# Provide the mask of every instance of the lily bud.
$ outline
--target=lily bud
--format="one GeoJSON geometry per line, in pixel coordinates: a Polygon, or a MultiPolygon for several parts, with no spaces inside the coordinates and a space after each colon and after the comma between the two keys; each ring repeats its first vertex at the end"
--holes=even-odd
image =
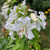
{"type": "Polygon", "coordinates": [[[29,9],[28,10],[29,12],[33,12],[35,10],[29,9]]]}
{"type": "Polygon", "coordinates": [[[8,3],[12,1],[10,0],[8,0],[8,3]]]}
{"type": "Polygon", "coordinates": [[[31,16],[32,20],[37,21],[36,15],[33,13],[31,13],[31,16]]]}

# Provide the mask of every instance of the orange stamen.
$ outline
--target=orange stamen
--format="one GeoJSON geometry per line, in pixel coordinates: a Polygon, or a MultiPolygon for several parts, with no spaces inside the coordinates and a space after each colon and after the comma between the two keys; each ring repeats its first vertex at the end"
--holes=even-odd
{"type": "Polygon", "coordinates": [[[27,8],[28,9],[31,7],[28,5],[27,8]]]}
{"type": "Polygon", "coordinates": [[[28,34],[26,29],[26,34],[28,38],[28,34]]]}
{"type": "Polygon", "coordinates": [[[3,28],[3,31],[6,35],[6,30],[7,29],[3,28]]]}
{"type": "Polygon", "coordinates": [[[7,32],[7,36],[8,38],[8,34],[7,32]]]}
{"type": "Polygon", "coordinates": [[[25,11],[28,12],[28,10],[25,11]]]}
{"type": "Polygon", "coordinates": [[[21,31],[21,28],[18,32],[18,35],[21,31]]]}
{"type": "Polygon", "coordinates": [[[24,28],[22,29],[23,31],[24,33],[24,28]]]}
{"type": "Polygon", "coordinates": [[[28,4],[26,12],[28,12],[28,10],[30,7],[28,4]]]}

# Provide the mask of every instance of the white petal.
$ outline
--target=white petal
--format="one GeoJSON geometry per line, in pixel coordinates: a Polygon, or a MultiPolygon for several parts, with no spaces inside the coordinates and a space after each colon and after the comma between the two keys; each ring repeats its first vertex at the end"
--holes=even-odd
{"type": "Polygon", "coordinates": [[[8,29],[12,30],[13,24],[7,24],[6,23],[5,28],[8,29]]]}
{"type": "Polygon", "coordinates": [[[26,0],[24,0],[22,4],[20,5],[22,6],[26,4],[26,1],[25,3],[26,0]]]}
{"type": "Polygon", "coordinates": [[[20,36],[21,35],[20,39],[21,38],[23,38],[24,32],[20,32],[19,35],[20,36]]]}
{"type": "Polygon", "coordinates": [[[37,16],[42,20],[46,20],[45,14],[43,12],[39,11],[40,16],[37,16]]]}
{"type": "Polygon", "coordinates": [[[42,21],[41,25],[43,28],[44,29],[45,29],[46,23],[45,21],[42,21]]]}
{"type": "Polygon", "coordinates": [[[33,12],[35,10],[29,9],[28,10],[28,11],[33,12]]]}
{"type": "Polygon", "coordinates": [[[14,31],[10,31],[9,36],[10,34],[11,38],[15,40],[15,38],[13,36],[14,31]]]}
{"type": "Polygon", "coordinates": [[[2,7],[3,9],[8,7],[10,5],[6,5],[2,7]]]}
{"type": "Polygon", "coordinates": [[[28,38],[26,34],[26,37],[29,39],[33,39],[34,37],[33,32],[32,34],[31,30],[27,30],[28,36],[28,38]]]}

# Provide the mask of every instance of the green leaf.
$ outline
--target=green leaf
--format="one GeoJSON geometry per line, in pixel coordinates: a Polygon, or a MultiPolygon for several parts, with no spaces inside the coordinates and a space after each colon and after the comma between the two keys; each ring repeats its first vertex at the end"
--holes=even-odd
{"type": "Polygon", "coordinates": [[[20,39],[18,37],[15,41],[15,44],[12,48],[12,50],[15,50],[19,48],[20,46],[19,41],[20,43],[20,39]]]}
{"type": "Polygon", "coordinates": [[[50,48],[46,48],[43,50],[50,50],[50,48]]]}
{"type": "Polygon", "coordinates": [[[40,48],[39,42],[38,44],[37,42],[38,50],[41,50],[41,46],[40,48]]]}
{"type": "Polygon", "coordinates": [[[28,14],[29,13],[25,12],[24,16],[25,18],[28,14]]]}
{"type": "Polygon", "coordinates": [[[39,43],[35,40],[37,39],[34,39],[30,42],[32,43],[34,48],[36,49],[34,50],[41,50],[39,43]]]}
{"type": "Polygon", "coordinates": [[[24,12],[25,10],[26,12],[27,6],[23,5],[25,6],[21,6],[21,8],[24,12]]]}
{"type": "Polygon", "coordinates": [[[16,11],[18,14],[18,11],[20,11],[19,7],[18,9],[17,7],[16,11]]]}
{"type": "Polygon", "coordinates": [[[26,41],[26,37],[23,37],[20,42],[20,46],[21,50],[23,50],[25,39],[26,41]]]}
{"type": "Polygon", "coordinates": [[[26,41],[26,43],[23,49],[24,50],[29,50],[29,45],[26,41]]]}
{"type": "Polygon", "coordinates": [[[38,30],[34,28],[33,30],[32,28],[32,31],[36,39],[39,39],[39,34],[38,30]]]}
{"type": "Polygon", "coordinates": [[[13,0],[12,3],[17,2],[17,0],[13,0]]]}
{"type": "Polygon", "coordinates": [[[18,44],[16,45],[14,45],[12,49],[13,50],[15,50],[19,48],[21,46],[18,44]]]}
{"type": "Polygon", "coordinates": [[[6,48],[14,47],[13,46],[15,45],[11,45],[6,48]]]}
{"type": "Polygon", "coordinates": [[[12,37],[10,41],[7,45],[6,48],[13,42],[13,41],[12,37]]]}
{"type": "Polygon", "coordinates": [[[10,10],[10,9],[8,9],[7,13],[9,16],[10,10]]]}
{"type": "Polygon", "coordinates": [[[19,18],[24,15],[20,13],[18,13],[18,18],[19,18]]]}
{"type": "Polygon", "coordinates": [[[37,18],[42,22],[42,21],[38,16],[37,18]]]}

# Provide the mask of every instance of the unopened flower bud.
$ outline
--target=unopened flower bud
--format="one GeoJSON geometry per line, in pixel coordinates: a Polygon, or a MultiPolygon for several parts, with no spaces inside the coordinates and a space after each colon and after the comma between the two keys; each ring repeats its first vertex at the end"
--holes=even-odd
{"type": "Polygon", "coordinates": [[[32,20],[37,21],[36,15],[33,13],[31,13],[31,16],[32,20]]]}

